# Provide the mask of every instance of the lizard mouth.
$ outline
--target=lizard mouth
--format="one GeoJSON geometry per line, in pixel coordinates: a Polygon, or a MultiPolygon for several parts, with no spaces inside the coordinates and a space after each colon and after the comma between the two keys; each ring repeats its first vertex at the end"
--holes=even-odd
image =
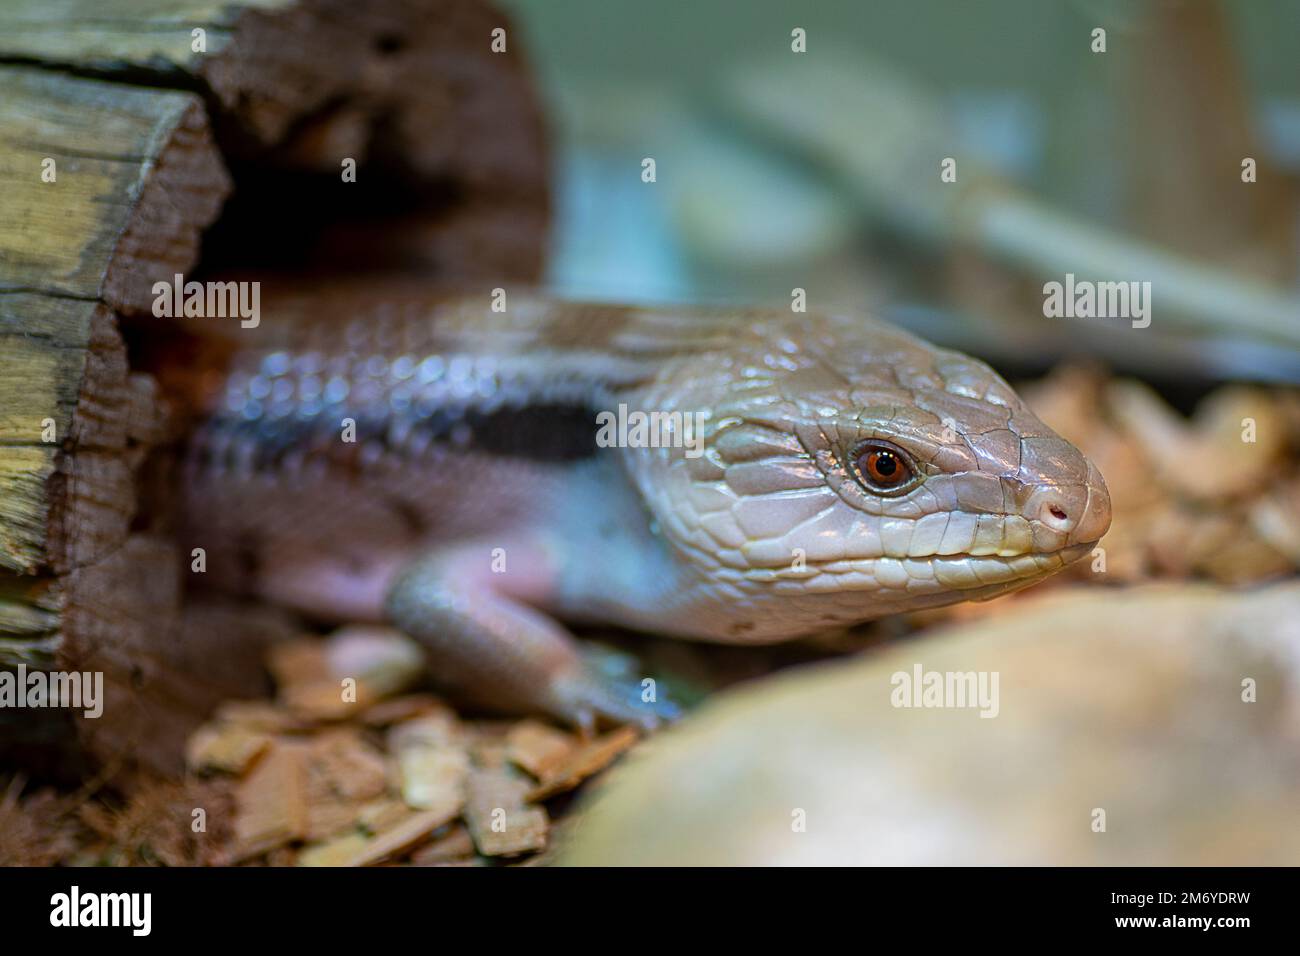
{"type": "Polygon", "coordinates": [[[777,575],[784,581],[798,581],[805,591],[832,591],[893,589],[898,590],[968,592],[1005,589],[1027,584],[1057,572],[1090,552],[1097,545],[1095,541],[1046,552],[1030,552],[1012,556],[955,554],[897,558],[885,557],[812,562],[802,571],[791,570],[777,575]]]}
{"type": "Polygon", "coordinates": [[[1048,552],[1034,552],[1010,557],[996,556],[953,556],[955,563],[945,558],[946,565],[936,567],[936,579],[955,590],[972,591],[996,588],[995,593],[1003,593],[1001,589],[1015,589],[1052,575],[1091,552],[1098,542],[1087,542],[1048,552]]]}

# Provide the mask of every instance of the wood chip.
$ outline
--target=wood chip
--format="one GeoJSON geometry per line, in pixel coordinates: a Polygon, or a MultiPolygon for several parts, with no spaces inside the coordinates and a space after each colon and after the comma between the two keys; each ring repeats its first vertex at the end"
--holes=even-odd
{"type": "Polygon", "coordinates": [[[381,728],[413,719],[434,711],[448,709],[445,703],[432,695],[426,694],[411,694],[379,702],[365,711],[361,716],[361,720],[368,726],[381,728]]]}
{"type": "Polygon", "coordinates": [[[639,734],[634,727],[622,727],[579,747],[551,776],[543,780],[526,795],[529,801],[539,801],[573,789],[584,780],[608,766],[639,739],[639,734]]]}
{"type": "Polygon", "coordinates": [[[357,730],[347,728],[330,731],[312,740],[307,751],[306,766],[307,840],[321,840],[357,826],[365,806],[384,793],[387,787],[386,763],[382,755],[365,742],[357,730]]]}
{"type": "Polygon", "coordinates": [[[297,858],[297,865],[302,866],[335,867],[349,866],[365,852],[370,841],[369,837],[360,833],[354,832],[304,848],[297,858]]]}
{"type": "Polygon", "coordinates": [[[356,831],[363,805],[355,802],[330,799],[320,799],[312,794],[307,801],[307,819],[303,838],[311,843],[334,838],[341,834],[356,831]]]}
{"type": "Polygon", "coordinates": [[[285,733],[306,732],[314,726],[310,721],[303,720],[269,700],[227,700],[218,705],[214,713],[214,721],[236,725],[252,730],[259,730],[274,734],[285,733]]]}
{"type": "Polygon", "coordinates": [[[359,732],[351,727],[325,733],[313,739],[309,753],[309,770],[332,792],[345,799],[368,801],[383,794],[386,787],[386,764],[382,755],[366,742],[359,732]]]}
{"type": "Polygon", "coordinates": [[[480,853],[486,856],[513,856],[542,849],[546,844],[549,821],[544,808],[525,805],[529,784],[525,778],[509,768],[474,769],[469,778],[465,818],[474,842],[480,853]]]}
{"type": "Polygon", "coordinates": [[[302,743],[275,739],[268,751],[255,765],[236,790],[235,858],[240,860],[259,855],[271,849],[304,837],[307,830],[307,809],[305,795],[305,761],[306,747],[302,743]]]}
{"type": "Polygon", "coordinates": [[[442,705],[415,718],[393,725],[387,733],[387,745],[395,768],[394,781],[405,802],[413,808],[426,809],[453,806],[457,814],[465,801],[465,783],[470,767],[465,730],[449,707],[442,705]]]}
{"type": "Polygon", "coordinates": [[[489,737],[477,739],[471,743],[470,750],[474,764],[479,767],[501,769],[508,765],[508,748],[504,738],[489,737]]]}
{"type": "Polygon", "coordinates": [[[412,864],[421,866],[442,865],[470,860],[475,856],[474,842],[468,828],[462,824],[456,824],[445,834],[414,853],[411,860],[412,864]]]}
{"type": "Polygon", "coordinates": [[[1268,495],[1258,500],[1250,510],[1249,519],[1252,527],[1261,539],[1265,541],[1280,553],[1286,555],[1294,566],[1300,567],[1300,481],[1294,480],[1278,486],[1268,495]]]}
{"type": "Polygon", "coordinates": [[[423,652],[414,641],[395,629],[372,626],[349,626],[334,632],[325,640],[325,653],[329,675],[338,680],[350,677],[366,687],[369,694],[376,700],[402,692],[424,677],[426,664],[423,652]]]}
{"type": "Polygon", "coordinates": [[[1285,447],[1285,426],[1278,405],[1263,391],[1241,387],[1224,387],[1206,398],[1190,421],[1177,414],[1150,386],[1127,380],[1117,380],[1107,387],[1109,414],[1145,453],[1157,482],[1169,492],[1197,501],[1231,500],[1261,490],[1278,469],[1285,447]],[[1256,423],[1252,441],[1243,441],[1243,423],[1248,419],[1256,423]],[[1205,461],[1231,460],[1232,468],[1206,468],[1205,461]]]}
{"type": "Polygon", "coordinates": [[[578,740],[571,735],[536,720],[525,720],[513,726],[506,737],[506,755],[509,760],[539,780],[552,776],[571,756],[579,745],[578,740]]]}
{"type": "Polygon", "coordinates": [[[444,705],[415,718],[395,724],[389,728],[386,737],[386,746],[390,753],[395,754],[408,747],[455,745],[464,738],[463,729],[455,714],[450,708],[444,705]]]}
{"type": "Polygon", "coordinates": [[[358,825],[372,835],[388,830],[412,815],[410,808],[401,800],[385,797],[365,804],[358,815],[358,825]]]}
{"type": "Polygon", "coordinates": [[[423,677],[425,664],[419,646],[394,629],[374,627],[344,627],[323,640],[292,641],[272,648],[268,665],[277,683],[280,699],[292,716],[302,719],[337,721],[356,716],[387,697],[405,690],[423,677]]]}
{"type": "Polygon", "coordinates": [[[217,771],[240,775],[244,774],[269,747],[272,741],[271,735],[262,731],[252,730],[245,726],[217,723],[203,726],[190,737],[186,749],[186,763],[192,769],[198,771],[217,771]]]}
{"type": "Polygon", "coordinates": [[[268,667],[278,687],[282,688],[295,684],[304,684],[323,681],[331,676],[324,646],[319,639],[305,638],[274,645],[268,651],[268,667]]]}
{"type": "Polygon", "coordinates": [[[354,687],[345,687],[343,681],[330,678],[322,681],[290,684],[280,690],[282,705],[297,718],[323,721],[341,721],[357,715],[378,700],[365,685],[359,684],[354,687]]]}
{"type": "Polygon", "coordinates": [[[397,754],[402,799],[413,809],[427,809],[452,805],[459,812],[465,801],[466,783],[470,769],[469,755],[463,750],[447,744],[424,747],[407,746],[397,754]]]}
{"type": "Polygon", "coordinates": [[[366,846],[346,865],[357,866],[372,865],[400,855],[424,842],[432,833],[453,820],[459,810],[442,808],[422,811],[412,815],[367,841],[366,846]]]}

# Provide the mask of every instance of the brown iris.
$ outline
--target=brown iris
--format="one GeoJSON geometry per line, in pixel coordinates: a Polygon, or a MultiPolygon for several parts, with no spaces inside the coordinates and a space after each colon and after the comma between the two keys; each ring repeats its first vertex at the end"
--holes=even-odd
{"type": "Polygon", "coordinates": [[[888,445],[880,443],[869,442],[862,445],[855,451],[854,464],[860,478],[869,488],[879,491],[891,491],[900,489],[915,477],[915,470],[905,456],[899,451],[888,445]]]}

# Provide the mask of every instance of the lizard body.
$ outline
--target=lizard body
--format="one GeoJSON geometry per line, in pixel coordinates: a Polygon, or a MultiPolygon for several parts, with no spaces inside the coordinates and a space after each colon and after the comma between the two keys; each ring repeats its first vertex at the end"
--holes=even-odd
{"type": "Polygon", "coordinates": [[[390,621],[427,647],[435,677],[493,704],[542,710],[588,727],[597,716],[650,723],[672,706],[642,703],[638,688],[620,687],[588,665],[560,621],[599,622],[711,641],[768,642],[910,609],[990,597],[1031,584],[1091,550],[1109,524],[1109,496],[1095,466],[1033,416],[1006,383],[982,363],[862,317],[752,311],[658,310],[566,303],[514,296],[506,312],[493,312],[480,300],[361,303],[344,326],[309,321],[280,327],[278,340],[252,331],[214,394],[212,412],[195,436],[186,465],[186,547],[204,547],[216,583],[327,618],[390,621]],[[701,424],[696,456],[684,441],[649,447],[601,447],[596,416],[619,408],[682,414],[701,424]]]}

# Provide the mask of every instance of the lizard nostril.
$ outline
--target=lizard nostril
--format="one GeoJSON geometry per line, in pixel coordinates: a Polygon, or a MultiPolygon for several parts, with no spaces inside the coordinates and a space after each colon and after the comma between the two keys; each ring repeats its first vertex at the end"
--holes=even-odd
{"type": "Polygon", "coordinates": [[[1059,497],[1054,495],[1047,500],[1043,502],[1039,512],[1039,520],[1046,526],[1054,531],[1068,534],[1073,528],[1075,523],[1063,506],[1059,497]]]}

